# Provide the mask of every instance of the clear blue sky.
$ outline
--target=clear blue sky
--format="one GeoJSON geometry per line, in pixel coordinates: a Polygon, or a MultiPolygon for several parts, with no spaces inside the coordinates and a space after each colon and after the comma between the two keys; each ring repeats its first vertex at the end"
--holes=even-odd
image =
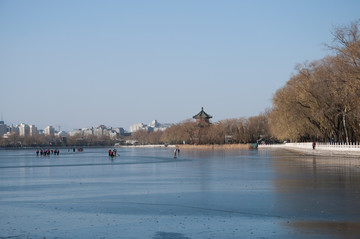
{"type": "Polygon", "coordinates": [[[164,122],[176,123],[189,118],[198,113],[203,105],[206,112],[213,115],[213,121],[257,115],[270,107],[273,94],[289,80],[296,64],[321,58],[330,53],[323,44],[332,42],[332,27],[347,25],[360,18],[360,1],[352,0],[250,1],[182,1],[88,1],[59,0],[55,1],[38,1],[0,0],[0,113],[7,124],[17,124],[23,122],[43,128],[47,125],[60,126],[66,130],[101,124],[128,129],[129,125],[138,122],[149,123],[154,119],[164,122]]]}

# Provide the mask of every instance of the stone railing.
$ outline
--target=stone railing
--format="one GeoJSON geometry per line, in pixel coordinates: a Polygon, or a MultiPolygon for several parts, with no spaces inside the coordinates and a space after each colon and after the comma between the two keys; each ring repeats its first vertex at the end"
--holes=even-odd
{"type": "Polygon", "coordinates": [[[348,148],[346,149],[353,148],[360,148],[360,142],[350,142],[349,144],[345,143],[324,143],[318,142],[320,143],[316,143],[318,147],[325,148],[348,148]]]}
{"type": "Polygon", "coordinates": [[[307,142],[303,143],[287,143],[283,144],[263,145],[259,145],[259,148],[281,148],[297,150],[310,153],[323,152],[335,153],[348,154],[360,154],[360,144],[359,142],[347,144],[343,143],[328,143],[316,142],[315,150],[312,149],[312,142],[307,142]]]}

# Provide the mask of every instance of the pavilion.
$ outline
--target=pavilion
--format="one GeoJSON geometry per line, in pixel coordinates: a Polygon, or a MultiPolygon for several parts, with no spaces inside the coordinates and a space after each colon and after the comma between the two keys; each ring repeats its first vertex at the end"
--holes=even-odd
{"type": "Polygon", "coordinates": [[[197,114],[194,116],[192,117],[195,119],[199,126],[203,127],[206,126],[210,125],[210,121],[209,121],[212,117],[212,116],[208,114],[204,111],[203,107],[201,107],[201,111],[197,114]]]}
{"type": "Polygon", "coordinates": [[[199,144],[202,143],[203,139],[207,137],[207,132],[210,125],[210,119],[213,117],[204,111],[203,107],[201,107],[201,111],[193,117],[196,121],[197,125],[196,129],[194,130],[194,134],[192,138],[192,142],[195,144],[199,144]]]}

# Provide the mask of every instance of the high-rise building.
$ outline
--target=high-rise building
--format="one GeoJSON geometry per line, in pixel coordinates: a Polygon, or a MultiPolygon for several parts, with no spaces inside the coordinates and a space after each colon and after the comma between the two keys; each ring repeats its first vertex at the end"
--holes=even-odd
{"type": "Polygon", "coordinates": [[[157,121],[158,120],[154,120],[148,125],[141,123],[137,123],[130,126],[130,132],[133,133],[139,130],[144,130],[149,132],[156,131],[163,131],[167,128],[171,126],[173,124],[165,123],[167,124],[162,124],[157,121]]]}
{"type": "Polygon", "coordinates": [[[144,129],[145,125],[142,123],[137,123],[130,126],[130,132],[132,132],[132,133],[137,131],[141,129],[144,129]]]}
{"type": "Polygon", "coordinates": [[[7,131],[11,133],[13,133],[20,134],[20,130],[18,125],[15,126],[13,125],[9,126],[8,125],[7,131]]]}
{"type": "Polygon", "coordinates": [[[81,136],[82,134],[82,133],[81,129],[75,129],[68,132],[69,137],[70,136],[74,136],[77,135],[81,136]]]}
{"type": "Polygon", "coordinates": [[[7,125],[3,122],[5,121],[0,121],[0,136],[5,134],[7,131],[7,125]]]}
{"type": "Polygon", "coordinates": [[[158,121],[157,120],[153,120],[151,124],[150,123],[150,127],[155,128],[161,127],[160,126],[160,125],[158,121]]]}
{"type": "Polygon", "coordinates": [[[99,136],[101,136],[105,134],[105,129],[107,128],[103,125],[98,125],[98,126],[94,128],[94,135],[99,136]]]}
{"type": "Polygon", "coordinates": [[[29,125],[29,134],[30,136],[34,136],[38,134],[38,131],[36,126],[34,125],[29,125]]]}
{"type": "Polygon", "coordinates": [[[93,127],[87,127],[89,128],[84,128],[80,131],[82,131],[82,135],[84,136],[93,135],[94,134],[94,130],[93,127]]]}
{"type": "Polygon", "coordinates": [[[122,127],[118,127],[113,129],[117,134],[122,135],[126,132],[125,131],[122,127]]]}
{"type": "Polygon", "coordinates": [[[26,136],[30,135],[30,129],[29,125],[25,124],[26,123],[21,123],[19,127],[19,132],[20,136],[26,136]]]}
{"type": "Polygon", "coordinates": [[[54,135],[55,131],[55,129],[51,126],[47,126],[44,130],[44,134],[47,135],[54,135]]]}

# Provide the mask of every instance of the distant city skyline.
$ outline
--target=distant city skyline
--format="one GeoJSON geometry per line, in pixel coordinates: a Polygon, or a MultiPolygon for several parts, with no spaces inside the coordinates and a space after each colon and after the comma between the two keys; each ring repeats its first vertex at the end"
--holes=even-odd
{"type": "Polygon", "coordinates": [[[65,133],[71,136],[75,135],[77,132],[81,132],[87,136],[91,130],[91,134],[100,135],[96,132],[100,130],[102,135],[103,130],[113,131],[118,134],[133,133],[139,130],[154,131],[163,131],[167,128],[174,124],[170,123],[161,123],[157,120],[153,120],[150,124],[139,123],[135,123],[131,125],[129,129],[125,129],[122,127],[116,127],[109,125],[99,124],[95,126],[85,126],[68,130],[64,130],[59,126],[56,128],[50,124],[42,128],[35,125],[24,122],[17,124],[9,124],[2,120],[0,120],[0,138],[6,134],[17,133],[21,136],[33,136],[39,134],[51,135],[56,134],[63,134],[65,133]]]}
{"type": "Polygon", "coordinates": [[[324,45],[332,42],[332,31],[334,27],[347,25],[359,18],[360,1],[355,0],[303,1],[172,1],[49,1],[1,0],[0,5],[0,89],[0,115],[8,125],[26,122],[40,128],[52,125],[68,131],[73,129],[101,124],[128,129],[135,122],[150,122],[154,119],[164,122],[175,123],[191,118],[203,106],[208,113],[214,116],[213,121],[257,115],[270,107],[273,94],[289,80],[297,64],[320,59],[331,53],[324,45]]]}

